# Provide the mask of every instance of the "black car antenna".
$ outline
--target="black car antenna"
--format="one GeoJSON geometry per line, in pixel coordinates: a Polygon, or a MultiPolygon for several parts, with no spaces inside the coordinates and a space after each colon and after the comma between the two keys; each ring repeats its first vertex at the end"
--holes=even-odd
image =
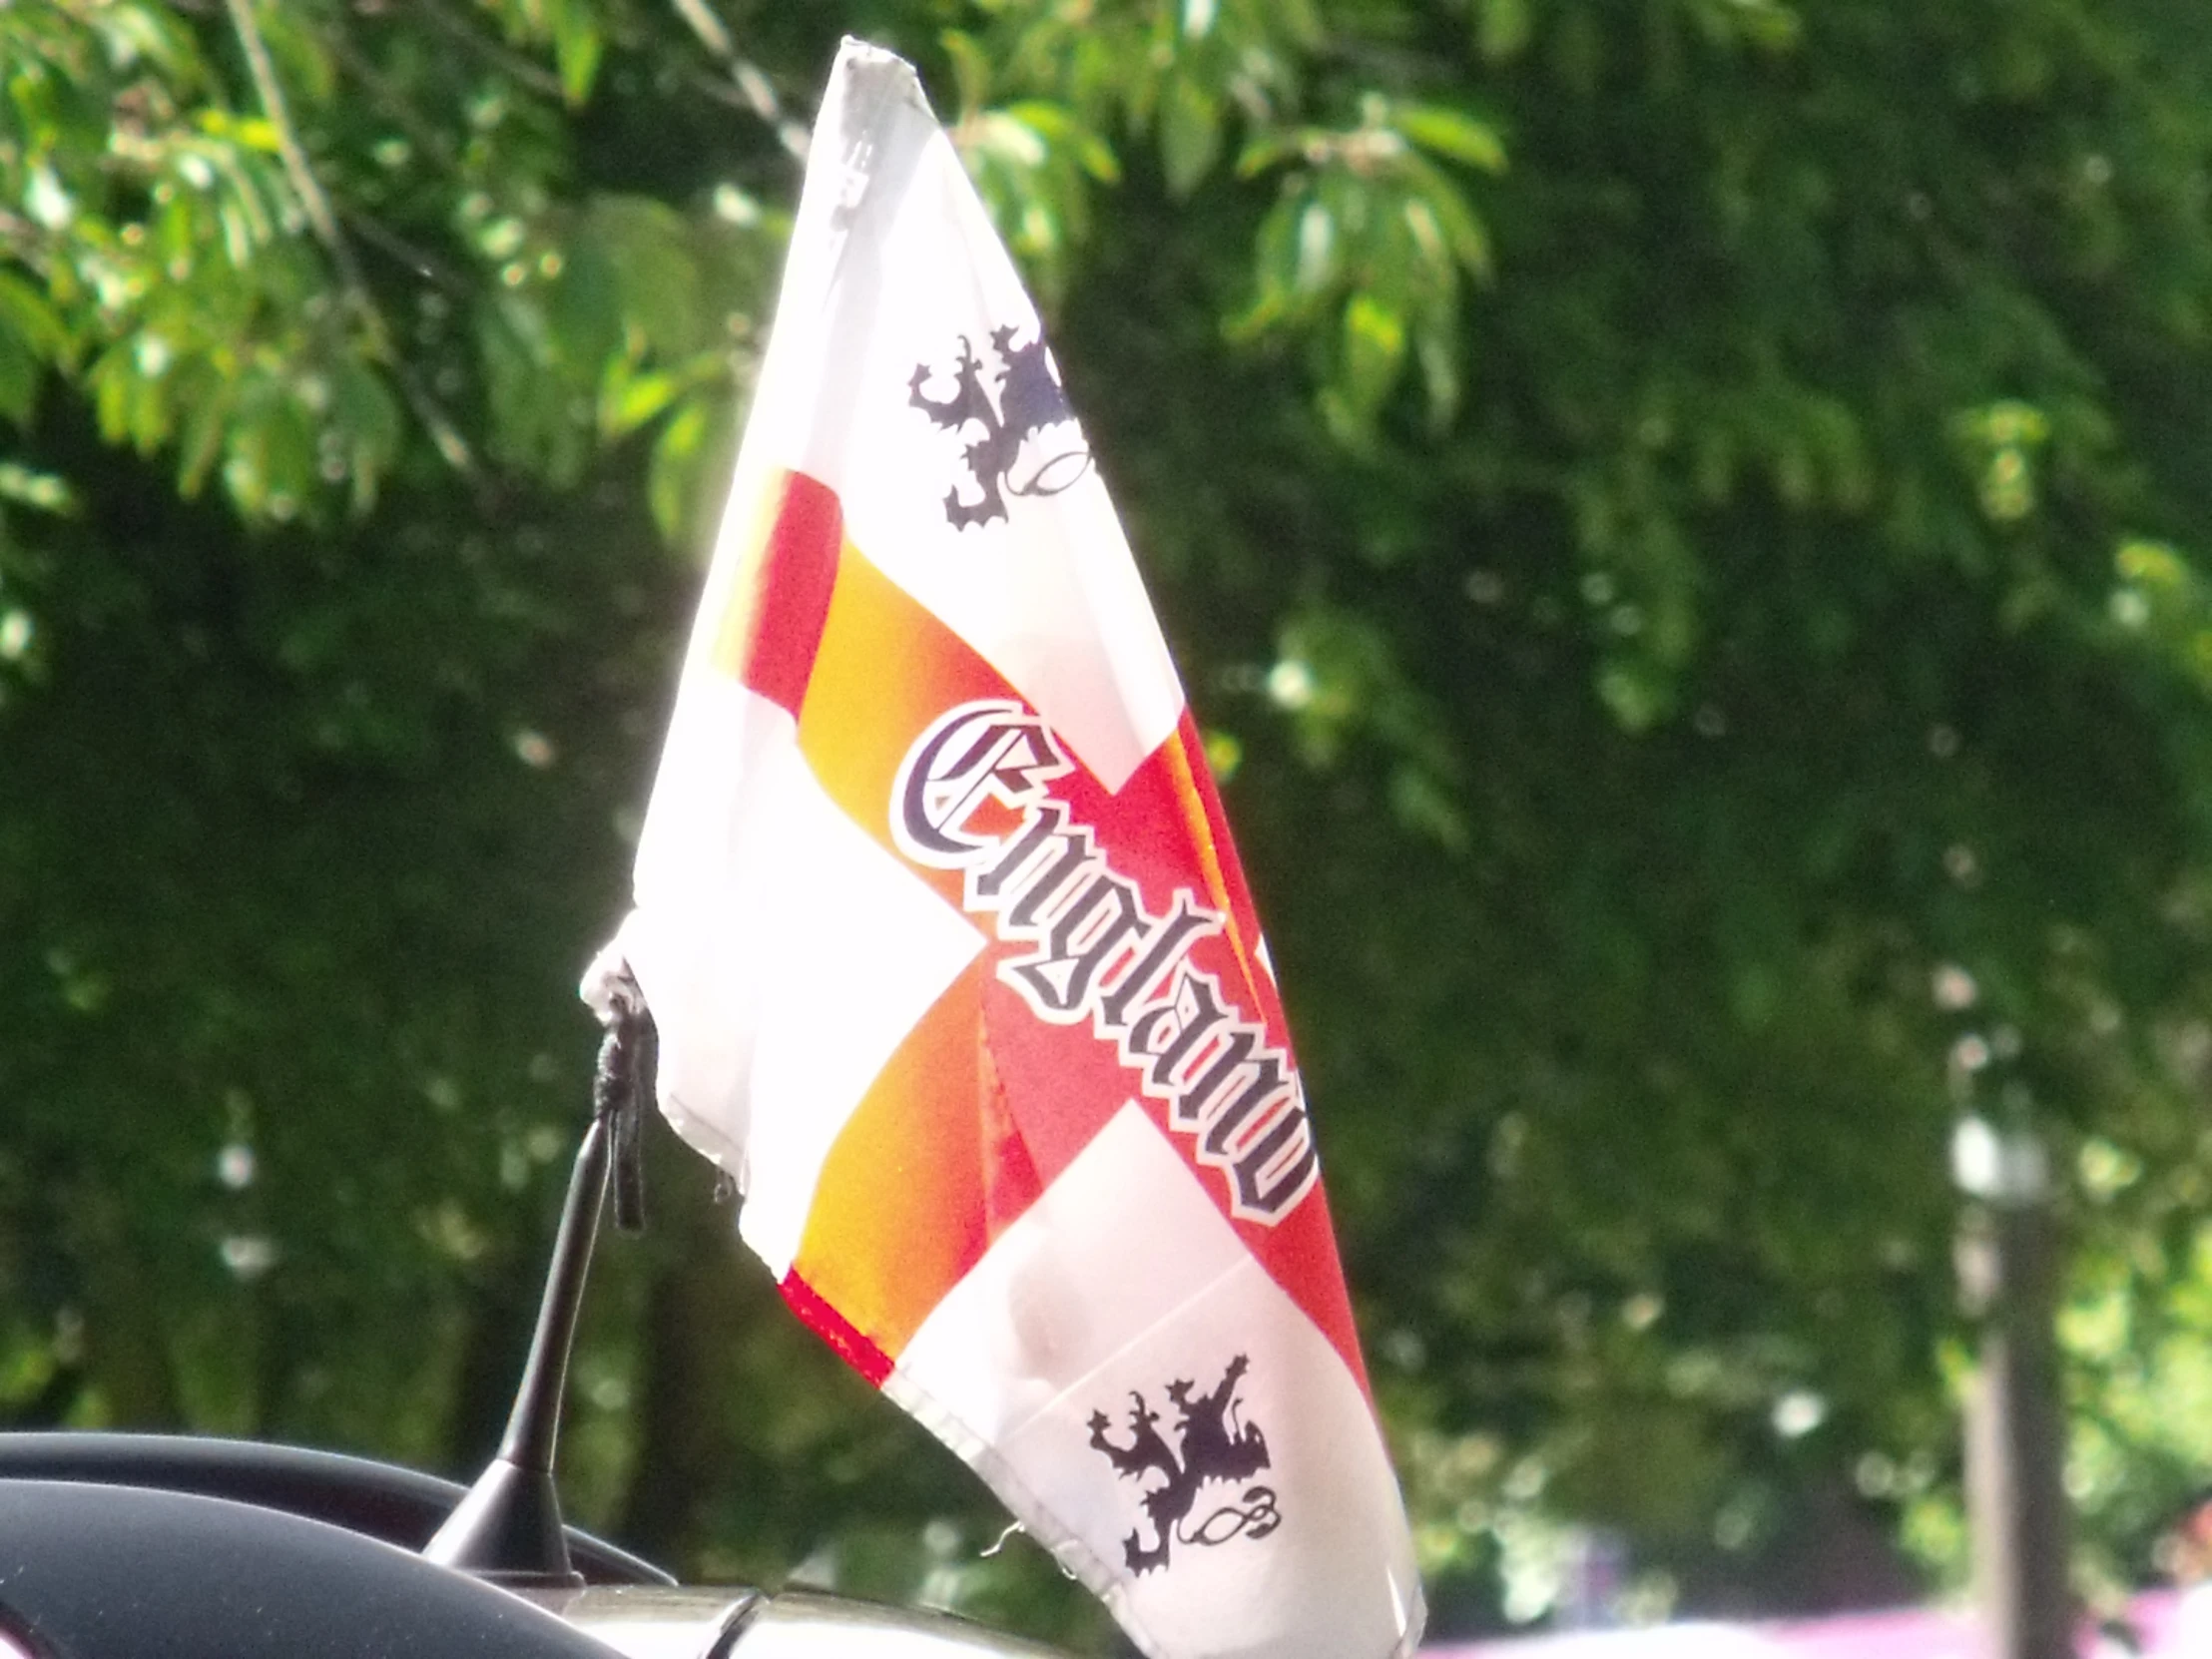
{"type": "Polygon", "coordinates": [[[587,979],[587,1000],[600,1010],[605,1029],[594,1077],[594,1114],[576,1155],[533,1338],[506,1427],[496,1454],[422,1551],[427,1559],[512,1586],[577,1587],[584,1581],[571,1562],[553,1471],[566,1376],[588,1270],[611,1177],[617,1230],[636,1234],[643,1226],[642,1129],[653,1094],[657,1034],[637,981],[620,957],[596,964],[587,979]]]}

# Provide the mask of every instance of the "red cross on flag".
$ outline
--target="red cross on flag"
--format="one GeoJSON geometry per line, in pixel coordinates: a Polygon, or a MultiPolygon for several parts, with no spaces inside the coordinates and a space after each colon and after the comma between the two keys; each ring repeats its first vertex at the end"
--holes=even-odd
{"type": "Polygon", "coordinates": [[[784,286],[637,858],[634,909],[618,939],[661,1030],[660,1105],[682,1136],[733,1174],[746,1194],[740,1228],[800,1315],[884,1391],[958,1451],[1154,1658],[1385,1659],[1412,1651],[1423,1613],[1405,1521],[1365,1377],[1322,1188],[1313,1128],[1260,928],[1176,674],[1029,299],[907,64],[849,40],[837,60],[816,131],[784,286]]]}

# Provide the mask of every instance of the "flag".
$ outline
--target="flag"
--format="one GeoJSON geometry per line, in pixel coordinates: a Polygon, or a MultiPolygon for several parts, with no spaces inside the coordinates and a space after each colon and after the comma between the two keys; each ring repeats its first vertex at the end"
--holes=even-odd
{"type": "Polygon", "coordinates": [[[1385,1659],[1414,1647],[1423,1611],[1402,1509],[1369,1390],[1322,1189],[1312,1124],[1259,925],[1179,682],[1034,308],[907,64],[850,40],[838,57],[815,133],[780,301],[637,855],[634,909],[617,937],[661,1031],[660,1106],[679,1133],[734,1175],[745,1195],[739,1227],[798,1313],[858,1370],[960,1453],[1154,1658],[1385,1659]]]}

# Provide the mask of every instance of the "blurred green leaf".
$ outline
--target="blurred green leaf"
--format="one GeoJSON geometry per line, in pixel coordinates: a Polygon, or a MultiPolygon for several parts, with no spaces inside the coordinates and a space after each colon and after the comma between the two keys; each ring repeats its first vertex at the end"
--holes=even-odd
{"type": "Polygon", "coordinates": [[[1530,0],[1478,0],[1475,10],[1477,44],[1481,54],[1487,61],[1500,62],[1517,56],[1527,44],[1531,33],[1530,0]]]}
{"type": "Polygon", "coordinates": [[[1160,145],[1169,190],[1173,196],[1188,197],[1209,174],[1220,157],[1224,140],[1222,112],[1219,101],[1191,76],[1180,76],[1170,82],[1160,121],[1160,145]]]}
{"type": "Polygon", "coordinates": [[[711,404],[697,396],[684,402],[661,429],[654,446],[647,493],[654,521],[665,537],[674,540],[688,527],[701,484],[713,422],[711,404]]]}
{"type": "Polygon", "coordinates": [[[1437,105],[1398,105],[1391,108],[1391,125],[1425,150],[1491,174],[1504,173],[1507,154],[1493,127],[1461,112],[1437,105]]]}
{"type": "Polygon", "coordinates": [[[581,106],[588,100],[606,46],[593,7],[580,0],[545,0],[561,84],[569,104],[581,106]]]}

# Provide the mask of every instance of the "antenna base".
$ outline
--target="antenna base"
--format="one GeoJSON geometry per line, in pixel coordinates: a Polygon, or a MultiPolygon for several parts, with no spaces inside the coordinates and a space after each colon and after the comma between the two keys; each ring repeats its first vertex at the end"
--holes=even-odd
{"type": "Polygon", "coordinates": [[[422,1552],[426,1559],[516,1588],[582,1587],[583,1576],[569,1567],[563,1519],[554,1481],[549,1471],[527,1469],[501,1456],[489,1463],[422,1552]]]}

